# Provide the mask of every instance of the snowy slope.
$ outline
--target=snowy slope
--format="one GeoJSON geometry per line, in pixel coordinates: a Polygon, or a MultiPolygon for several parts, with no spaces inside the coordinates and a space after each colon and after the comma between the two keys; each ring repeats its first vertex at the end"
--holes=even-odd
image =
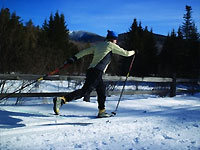
{"type": "MultiPolygon", "coordinates": [[[[5,150],[74,150],[157,150],[200,150],[200,93],[193,96],[185,95],[177,96],[173,98],[164,98],[148,95],[123,96],[123,98],[121,102],[116,116],[111,118],[98,119],[94,118],[97,114],[97,108],[96,97],[92,97],[90,102],[83,102],[82,99],[68,103],[61,108],[61,116],[57,116],[53,115],[52,106],[52,102],[51,98],[41,99],[36,98],[32,99],[28,99],[24,104],[19,106],[8,105],[0,105],[0,149],[5,150]]],[[[119,96],[112,96],[107,98],[106,106],[109,113],[114,110],[119,96]]]]}

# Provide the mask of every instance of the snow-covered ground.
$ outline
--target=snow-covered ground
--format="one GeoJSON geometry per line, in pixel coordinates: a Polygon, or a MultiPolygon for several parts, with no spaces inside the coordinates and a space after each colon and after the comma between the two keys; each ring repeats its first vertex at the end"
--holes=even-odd
{"type": "MultiPolygon", "coordinates": [[[[30,100],[19,106],[7,105],[0,105],[0,149],[5,150],[73,150],[71,149],[82,150],[149,150],[200,150],[200,93],[193,96],[183,95],[172,98],[161,98],[154,96],[146,95],[124,96],[121,102],[116,116],[111,118],[98,119],[94,118],[97,114],[97,108],[96,97],[92,97],[90,102],[85,102],[81,99],[76,101],[71,102],[63,106],[61,110],[61,116],[57,116],[53,115],[51,99],[39,99],[35,98],[30,100]]],[[[106,106],[109,113],[114,110],[119,96],[112,96],[107,98],[106,106]]]]}
{"type": "MultiPolygon", "coordinates": [[[[115,117],[99,119],[95,117],[98,114],[97,107],[96,97],[92,97],[90,102],[85,102],[81,99],[68,103],[61,108],[61,116],[54,116],[52,108],[52,98],[25,98],[22,104],[16,106],[12,103],[16,99],[11,99],[5,104],[0,104],[0,150],[200,150],[200,93],[193,95],[179,95],[173,98],[167,97],[163,98],[151,95],[123,95],[119,108],[115,117]]],[[[111,112],[115,109],[119,96],[112,95],[114,96],[107,97],[106,106],[107,112],[111,112]]],[[[56,85],[53,90],[47,83],[46,86],[41,86],[41,89],[48,91],[55,91],[56,85]]]]}

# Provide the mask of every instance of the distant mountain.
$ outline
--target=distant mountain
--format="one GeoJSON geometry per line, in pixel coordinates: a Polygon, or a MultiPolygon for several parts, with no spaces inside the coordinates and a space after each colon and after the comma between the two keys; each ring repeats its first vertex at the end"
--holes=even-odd
{"type": "MultiPolygon", "coordinates": [[[[97,34],[85,31],[70,31],[69,36],[71,40],[79,42],[93,43],[103,41],[105,40],[105,37],[101,36],[97,34]]],[[[166,38],[166,36],[157,34],[154,34],[154,37],[156,41],[156,47],[157,47],[159,52],[160,52],[163,46],[164,42],[166,38]]],[[[123,34],[119,34],[118,43],[119,45],[123,46],[124,40],[127,34],[128,33],[121,33],[123,34]]]]}
{"type": "Polygon", "coordinates": [[[92,43],[102,41],[104,41],[105,37],[103,37],[94,33],[89,32],[85,31],[71,31],[70,33],[69,31],[69,36],[71,40],[81,42],[87,42],[92,43]]]}
{"type": "MultiPolygon", "coordinates": [[[[167,37],[167,36],[157,34],[153,33],[155,41],[156,41],[156,47],[158,48],[158,52],[159,54],[162,49],[164,43],[167,37]]],[[[124,39],[126,38],[127,34],[128,33],[121,33],[123,34],[119,34],[118,39],[118,44],[121,46],[125,45],[124,44],[124,39]]]]}

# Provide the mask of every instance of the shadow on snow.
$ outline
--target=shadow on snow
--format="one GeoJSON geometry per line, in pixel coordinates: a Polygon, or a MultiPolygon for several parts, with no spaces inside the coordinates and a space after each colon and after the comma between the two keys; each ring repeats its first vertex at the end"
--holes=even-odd
{"type": "Polygon", "coordinates": [[[26,117],[47,117],[47,116],[40,114],[36,115],[38,114],[34,114],[19,112],[13,112],[5,110],[1,110],[0,108],[0,128],[12,128],[23,127],[26,125],[19,122],[23,121],[22,119],[14,118],[19,116],[26,117]]]}

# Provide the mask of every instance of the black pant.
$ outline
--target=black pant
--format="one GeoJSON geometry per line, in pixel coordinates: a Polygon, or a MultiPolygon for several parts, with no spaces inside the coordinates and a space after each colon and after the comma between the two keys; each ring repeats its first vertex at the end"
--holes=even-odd
{"type": "Polygon", "coordinates": [[[105,86],[103,82],[102,77],[103,72],[99,70],[94,68],[89,68],[86,75],[86,80],[83,87],[80,89],[70,93],[65,96],[66,100],[69,101],[75,100],[84,97],[86,95],[90,94],[95,88],[98,96],[98,108],[100,109],[104,109],[105,107],[105,98],[106,100],[105,91],[105,86]]]}

